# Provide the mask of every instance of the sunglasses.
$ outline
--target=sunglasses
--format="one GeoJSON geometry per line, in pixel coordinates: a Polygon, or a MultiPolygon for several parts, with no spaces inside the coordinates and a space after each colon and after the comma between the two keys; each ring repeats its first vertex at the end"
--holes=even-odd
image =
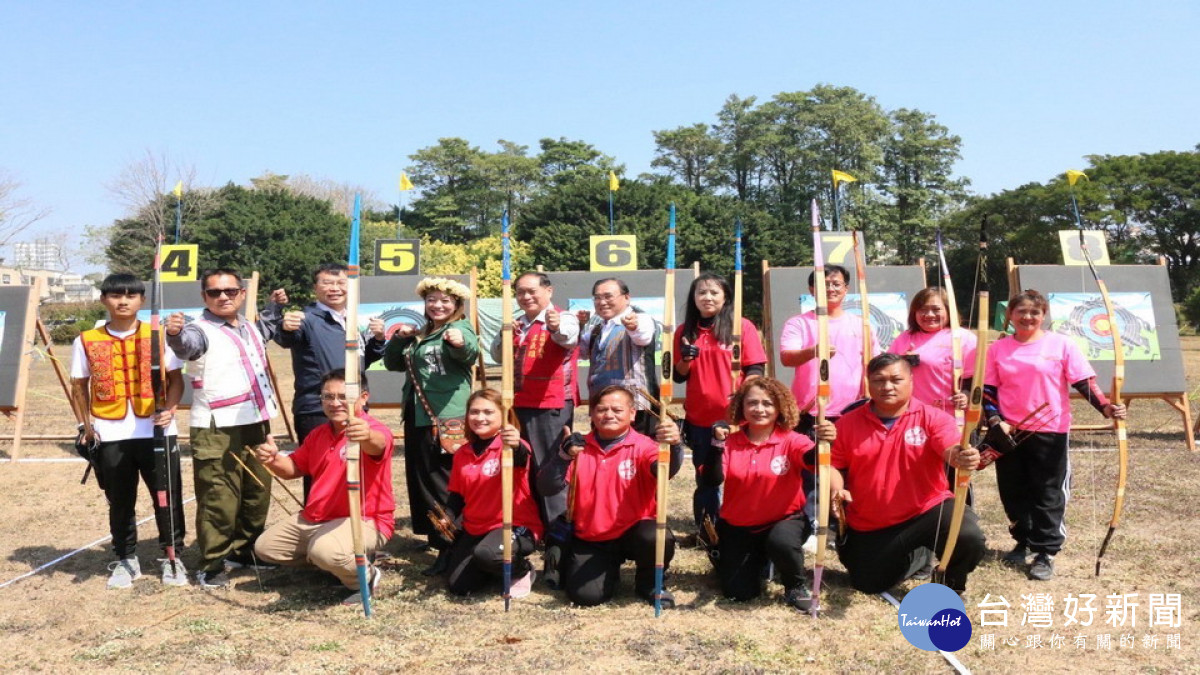
{"type": "Polygon", "coordinates": [[[241,288],[210,288],[203,290],[206,296],[211,299],[217,299],[223,294],[227,297],[232,298],[236,297],[242,292],[241,288]]]}

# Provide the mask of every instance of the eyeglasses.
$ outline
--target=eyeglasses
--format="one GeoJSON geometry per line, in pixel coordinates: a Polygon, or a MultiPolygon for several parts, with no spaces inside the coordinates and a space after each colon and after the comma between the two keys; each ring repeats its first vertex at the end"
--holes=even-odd
{"type": "Polygon", "coordinates": [[[344,393],[340,394],[324,393],[320,396],[321,401],[328,403],[339,402],[346,402],[347,398],[344,393]]]}
{"type": "Polygon", "coordinates": [[[209,288],[204,290],[206,296],[211,299],[217,299],[223,294],[230,299],[238,296],[242,292],[242,288],[209,288]]]}
{"type": "Polygon", "coordinates": [[[317,282],[316,286],[323,288],[343,287],[342,288],[348,287],[348,279],[324,279],[317,282]]]}

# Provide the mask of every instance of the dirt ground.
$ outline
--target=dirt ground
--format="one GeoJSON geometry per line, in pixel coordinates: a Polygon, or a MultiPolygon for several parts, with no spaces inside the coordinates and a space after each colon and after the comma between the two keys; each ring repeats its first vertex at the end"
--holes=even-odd
{"type": "MultiPolygon", "coordinates": [[[[792,670],[944,672],[950,668],[937,654],[915,649],[899,633],[896,610],[879,598],[851,591],[834,551],[828,554],[823,617],[815,621],[782,605],[780,587],[772,585],[758,602],[732,603],[720,597],[706,557],[691,545],[691,472],[686,468],[671,484],[671,526],[683,538],[670,578],[679,606],[656,620],[650,607],[632,597],[629,565],[615,603],[582,610],[541,586],[506,613],[498,593],[463,599],[448,598],[442,581],[420,576],[432,554],[416,551],[408,519],[401,461],[395,467],[398,526],[373,620],[339,604],[345,593],[326,576],[312,571],[235,572],[229,592],[164,587],[152,573],[126,591],[107,591],[105,585],[111,553],[107,543],[89,544],[107,535],[105,502],[93,480],[80,486],[81,462],[0,462],[0,585],[81,547],[82,552],[0,589],[0,629],[5,637],[5,670],[334,671],[502,671],[533,670],[649,672],[667,670],[755,672],[792,670]]],[[[1200,670],[1199,508],[1200,468],[1184,444],[1181,416],[1162,402],[1137,401],[1130,411],[1130,474],[1123,520],[1104,559],[1103,576],[1094,577],[1095,554],[1111,516],[1117,459],[1111,433],[1079,433],[1072,437],[1073,489],[1068,512],[1068,544],[1056,562],[1057,578],[1038,584],[997,561],[1011,546],[991,470],[976,475],[977,507],[991,552],[971,579],[966,608],[976,633],[957,657],[973,672],[1088,671],[1194,672],[1200,670]],[[1094,593],[1095,620],[1087,628],[1070,622],[1068,597],[1094,593]],[[1007,625],[982,626],[980,604],[1000,601],[1008,602],[1007,625]],[[1050,602],[1049,625],[1022,605],[1050,602]],[[1131,616],[1105,609],[1119,602],[1135,606],[1131,616]]],[[[73,428],[68,407],[46,361],[36,362],[30,385],[28,433],[67,433],[73,428]]],[[[67,443],[26,443],[23,458],[69,460],[74,454],[67,443]]],[[[1183,338],[1189,387],[1200,384],[1200,338],[1183,338]]],[[[144,569],[157,557],[152,524],[142,525],[139,552],[144,569]]],[[[272,356],[280,372],[287,373],[287,355],[276,351],[272,356]]],[[[185,497],[191,495],[190,462],[184,466],[185,497]]],[[[398,428],[396,411],[381,411],[381,418],[398,428]]],[[[1095,411],[1079,407],[1077,418],[1096,421],[1095,411]]],[[[149,515],[149,499],[140,497],[140,513],[149,515]]],[[[285,516],[276,503],[271,520],[285,516]]],[[[12,423],[3,423],[0,433],[11,434],[12,423]]],[[[193,564],[192,549],[182,559],[193,564]]]]}

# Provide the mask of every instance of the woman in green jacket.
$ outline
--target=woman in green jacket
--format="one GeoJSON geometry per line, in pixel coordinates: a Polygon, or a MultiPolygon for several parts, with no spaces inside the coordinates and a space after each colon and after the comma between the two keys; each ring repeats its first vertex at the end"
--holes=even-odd
{"type": "Polygon", "coordinates": [[[437,437],[434,418],[441,422],[465,416],[467,400],[471,392],[473,368],[479,353],[478,337],[465,317],[465,304],[470,295],[469,289],[458,281],[431,276],[421,281],[415,290],[424,299],[426,323],[422,328],[407,324],[400,326],[386,345],[383,361],[388,370],[408,372],[403,391],[404,411],[404,452],[406,480],[412,526],[415,535],[427,535],[430,546],[440,551],[437,561],[423,574],[434,575],[443,572],[449,543],[431,524],[428,514],[436,505],[444,506],[448,497],[448,482],[452,465],[452,455],[442,450],[437,437]]]}

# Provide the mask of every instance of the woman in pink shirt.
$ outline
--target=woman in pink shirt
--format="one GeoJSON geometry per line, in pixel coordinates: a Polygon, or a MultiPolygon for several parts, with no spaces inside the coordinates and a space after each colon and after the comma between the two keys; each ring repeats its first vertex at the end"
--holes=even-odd
{"type": "Polygon", "coordinates": [[[952,414],[956,408],[965,410],[967,403],[963,382],[954,382],[952,337],[959,337],[961,347],[960,356],[965,378],[971,377],[966,364],[973,364],[977,340],[974,334],[958,326],[950,327],[947,296],[943,288],[929,287],[918,292],[911,303],[908,318],[908,329],[900,334],[890,346],[890,351],[897,354],[914,355],[920,358],[913,368],[913,398],[952,414]]]}
{"type": "MultiPolygon", "coordinates": [[[[689,289],[684,321],[675,335],[674,354],[674,380],[687,383],[683,432],[697,471],[704,462],[712,446],[712,426],[726,418],[730,397],[742,382],[733,382],[732,367],[733,331],[733,292],[728,282],[718,275],[706,272],[698,276],[689,289]]],[[[763,375],[767,357],[757,329],[748,319],[742,318],[742,381],[763,375]]],[[[706,540],[704,522],[707,517],[715,522],[720,506],[720,493],[717,487],[703,487],[698,480],[693,497],[694,519],[702,540],[706,540]]]]}
{"type": "Polygon", "coordinates": [[[1073,388],[1107,418],[1125,418],[1125,405],[1108,401],[1096,384],[1094,371],[1072,338],[1042,329],[1049,310],[1048,300],[1037,291],[1027,290],[1010,299],[1006,316],[1016,333],[997,340],[988,350],[985,375],[984,412],[990,428],[998,425],[1008,435],[1019,431],[1022,441],[995,461],[998,488],[1016,546],[1004,558],[1004,563],[1024,567],[1030,552],[1036,555],[1027,575],[1034,580],[1050,580],[1053,576],[1053,560],[1065,541],[1064,513],[1068,497],[1070,469],[1068,453],[1068,436],[1072,420],[1068,389],[1073,388]],[[1047,407],[1038,414],[1030,416],[1042,403],[1047,407]]]}

